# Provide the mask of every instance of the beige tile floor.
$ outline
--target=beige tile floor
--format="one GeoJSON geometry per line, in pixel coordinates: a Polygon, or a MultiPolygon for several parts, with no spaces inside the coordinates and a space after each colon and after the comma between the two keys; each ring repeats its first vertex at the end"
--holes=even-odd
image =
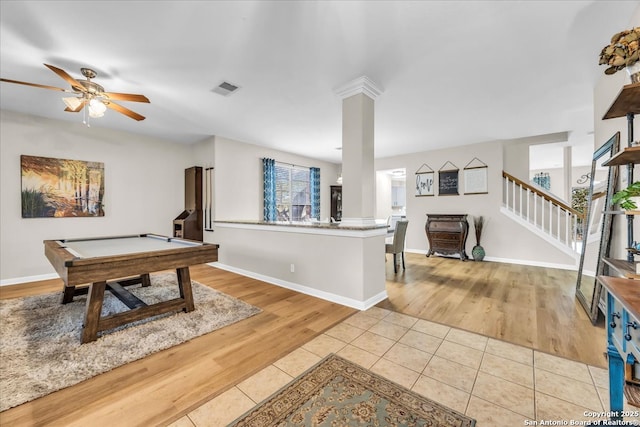
{"type": "Polygon", "coordinates": [[[540,421],[555,423],[546,425],[579,425],[570,421],[594,421],[598,419],[587,414],[608,409],[608,377],[606,369],[598,368],[472,333],[375,307],[366,311],[355,314],[333,328],[175,422],[172,427],[214,427],[226,425],[287,384],[330,353],[335,353],[396,382],[422,395],[476,419],[478,427],[510,427],[545,424],[540,421]]]}

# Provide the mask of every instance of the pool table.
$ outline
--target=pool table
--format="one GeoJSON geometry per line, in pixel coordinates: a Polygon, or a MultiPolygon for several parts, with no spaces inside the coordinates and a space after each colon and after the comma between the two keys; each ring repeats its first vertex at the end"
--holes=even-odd
{"type": "Polygon", "coordinates": [[[134,235],[78,239],[44,240],[45,254],[64,283],[62,298],[62,304],[71,302],[76,295],[87,295],[84,323],[81,341],[85,343],[96,340],[99,332],[109,330],[119,326],[145,318],[175,311],[191,312],[195,309],[188,266],[217,261],[219,245],[168,237],[152,234],[134,235]],[[148,305],[127,290],[127,286],[138,284],[150,286],[149,273],[165,270],[176,269],[180,297],[170,300],[148,305]],[[126,305],[130,309],[124,312],[102,317],[101,312],[106,289],[126,305]]]}

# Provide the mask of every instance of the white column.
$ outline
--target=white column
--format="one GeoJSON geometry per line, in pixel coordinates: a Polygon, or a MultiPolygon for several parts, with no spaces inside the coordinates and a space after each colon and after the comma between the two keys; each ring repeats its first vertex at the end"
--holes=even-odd
{"type": "Polygon", "coordinates": [[[374,140],[374,100],[382,92],[369,78],[363,76],[341,87],[335,92],[343,98],[342,111],[342,176],[343,180],[342,215],[341,226],[357,227],[374,225],[375,199],[374,140]]]}
{"type": "Polygon", "coordinates": [[[572,192],[573,181],[572,180],[572,146],[565,146],[563,153],[563,170],[564,174],[563,178],[563,182],[564,196],[561,198],[566,201],[569,206],[571,206],[572,192]]]}

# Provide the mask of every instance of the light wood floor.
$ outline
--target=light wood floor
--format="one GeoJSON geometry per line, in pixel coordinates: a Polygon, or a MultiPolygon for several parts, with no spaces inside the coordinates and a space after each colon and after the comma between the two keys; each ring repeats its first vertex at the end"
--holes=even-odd
{"type": "Polygon", "coordinates": [[[393,262],[387,262],[387,286],[388,298],[377,306],[420,318],[441,323],[603,368],[607,366],[604,354],[606,347],[606,333],[602,319],[596,327],[592,325],[584,310],[575,297],[576,273],[571,271],[492,262],[476,262],[436,256],[427,257],[417,254],[406,254],[407,270],[397,275],[393,275],[393,262]]]}
{"type": "MultiPolygon", "coordinates": [[[[292,351],[356,311],[351,309],[221,270],[205,266],[191,267],[192,279],[262,308],[263,312],[243,321],[121,367],[74,386],[0,413],[0,425],[23,426],[47,425],[68,426],[145,426],[166,425],[292,351]]],[[[7,298],[31,292],[27,283],[22,285],[0,288],[0,298],[7,298]]],[[[39,292],[60,289],[61,281],[53,280],[37,284],[39,292]]]]}
{"type": "MultiPolygon", "coordinates": [[[[0,425],[23,426],[55,425],[62,426],[151,426],[168,424],[285,355],[355,312],[351,309],[207,266],[196,266],[191,269],[192,279],[262,308],[263,312],[251,318],[101,375],[77,385],[0,413],[0,425]]],[[[394,275],[391,261],[387,263],[387,289],[390,297],[379,306],[568,357],[598,366],[604,366],[605,337],[603,328],[593,327],[573,299],[570,272],[494,263],[476,263],[407,253],[407,271],[394,275]]],[[[60,290],[59,279],[0,288],[0,299],[60,290]]]]}

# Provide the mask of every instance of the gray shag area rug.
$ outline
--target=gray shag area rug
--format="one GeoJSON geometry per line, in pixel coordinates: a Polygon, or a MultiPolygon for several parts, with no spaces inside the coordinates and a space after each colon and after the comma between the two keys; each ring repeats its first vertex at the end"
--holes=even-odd
{"type": "MultiPolygon", "coordinates": [[[[195,308],[194,312],[169,314],[143,320],[106,332],[95,341],[87,344],[80,343],[86,296],[77,296],[72,303],[61,305],[61,292],[0,301],[0,412],[75,384],[128,363],[229,325],[259,313],[261,309],[196,282],[192,281],[195,308]]],[[[176,273],[151,274],[151,286],[143,288],[138,285],[128,289],[148,304],[179,297],[176,273]]],[[[127,310],[126,306],[106,291],[102,316],[127,310]]]]}

